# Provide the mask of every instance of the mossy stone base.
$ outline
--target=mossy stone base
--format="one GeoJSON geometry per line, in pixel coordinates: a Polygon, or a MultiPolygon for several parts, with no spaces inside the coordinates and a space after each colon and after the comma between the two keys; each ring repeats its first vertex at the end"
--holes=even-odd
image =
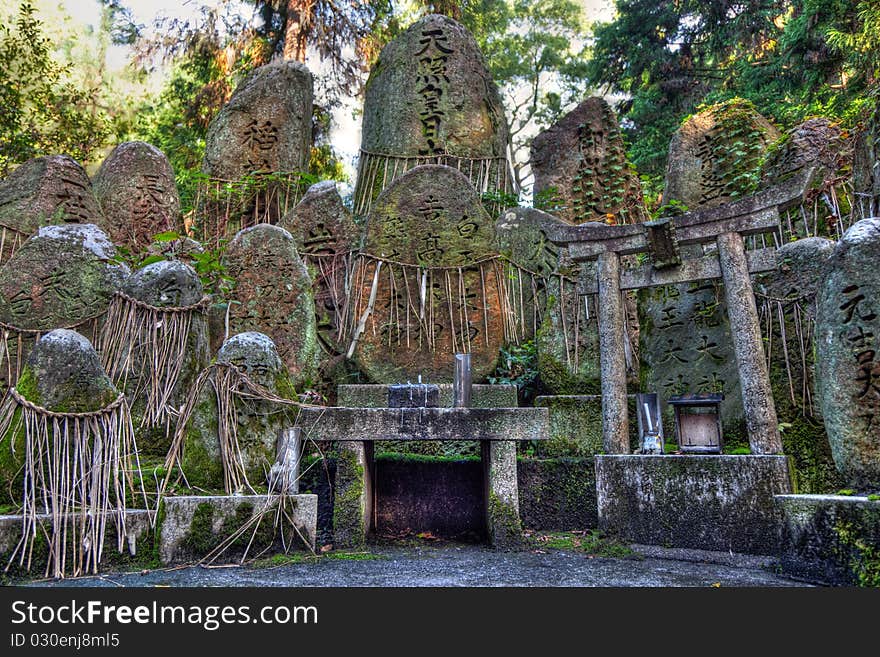
{"type": "MultiPolygon", "coordinates": [[[[207,555],[264,509],[278,503],[278,499],[262,495],[241,496],[191,496],[167,497],[163,500],[158,527],[158,555],[162,564],[183,563],[197,560],[207,555]]],[[[302,537],[301,549],[314,550],[317,518],[317,495],[287,496],[287,511],[298,531],[292,531],[288,525],[284,527],[285,534],[302,537]]],[[[275,547],[281,529],[274,526],[275,513],[271,510],[257,525],[247,531],[220,556],[220,562],[232,562],[241,557],[245,548],[251,543],[250,554],[254,555],[265,549],[275,547]]]]}
{"type": "Polygon", "coordinates": [[[600,530],[642,544],[767,555],[778,553],[781,542],[782,513],[774,503],[774,496],[791,492],[789,461],[786,456],[756,455],[684,456],[596,455],[596,481],[600,530]]]}
{"type": "Polygon", "coordinates": [[[566,531],[598,528],[598,517],[594,461],[592,457],[584,458],[520,459],[517,464],[519,508],[523,526],[529,529],[566,531]]]}
{"type": "Polygon", "coordinates": [[[368,528],[368,506],[367,479],[368,473],[366,448],[364,443],[352,441],[340,441],[337,445],[336,469],[333,516],[333,543],[335,548],[356,547],[364,544],[368,528]]]}
{"type": "MultiPolygon", "coordinates": [[[[139,567],[144,568],[155,567],[157,563],[153,531],[148,512],[141,509],[127,509],[125,519],[125,532],[122,552],[118,552],[117,535],[115,521],[111,515],[108,521],[100,570],[110,566],[121,568],[139,567]]],[[[8,572],[0,574],[0,582],[10,579],[29,577],[42,577],[47,563],[48,549],[44,531],[38,530],[34,545],[31,567],[28,572],[19,564],[18,557],[12,562],[8,572]]],[[[1,515],[0,520],[0,563],[7,564],[21,538],[22,522],[22,515],[1,515]]],[[[48,533],[51,523],[51,516],[47,514],[37,515],[37,521],[48,533]]]]}
{"type": "Polygon", "coordinates": [[[862,497],[834,495],[780,495],[774,499],[784,514],[783,547],[781,565],[786,573],[813,580],[834,584],[880,587],[880,501],[862,497]]]}

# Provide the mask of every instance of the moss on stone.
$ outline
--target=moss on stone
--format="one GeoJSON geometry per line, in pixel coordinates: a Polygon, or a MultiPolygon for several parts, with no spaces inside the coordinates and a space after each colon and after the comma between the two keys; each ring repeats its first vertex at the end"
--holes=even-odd
{"type": "Polygon", "coordinates": [[[493,547],[510,550],[521,548],[523,544],[523,536],[521,520],[518,511],[509,504],[501,500],[495,492],[490,492],[488,503],[488,515],[487,522],[489,531],[490,541],[493,547]]]}
{"type": "Polygon", "coordinates": [[[359,460],[356,452],[345,449],[338,449],[333,517],[334,545],[349,547],[363,544],[366,532],[364,501],[364,469],[359,460]]]}

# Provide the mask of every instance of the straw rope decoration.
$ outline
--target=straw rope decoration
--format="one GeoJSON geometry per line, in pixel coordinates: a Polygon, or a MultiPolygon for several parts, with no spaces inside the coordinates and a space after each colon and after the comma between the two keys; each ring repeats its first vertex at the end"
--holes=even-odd
{"type": "MultiPolygon", "coordinates": [[[[173,471],[177,470],[187,486],[185,473],[181,467],[187,426],[191,419],[203,391],[210,387],[217,404],[217,421],[220,456],[224,474],[224,489],[227,494],[239,493],[245,490],[255,493],[254,485],[248,480],[238,433],[237,415],[240,409],[248,406],[254,411],[256,402],[267,402],[276,406],[273,412],[283,412],[287,406],[300,407],[302,403],[279,396],[253,380],[243,371],[235,365],[216,363],[202,371],[189,392],[187,398],[180,411],[171,445],[165,462],[166,476],[161,489],[163,493],[169,483],[173,471]]],[[[265,407],[261,411],[265,415],[265,407]]]]}
{"type": "Polygon", "coordinates": [[[27,235],[13,228],[0,224],[0,265],[8,261],[27,239],[27,235]]]}
{"type": "Polygon", "coordinates": [[[494,284],[500,306],[504,338],[507,343],[518,343],[528,338],[526,316],[538,319],[537,306],[541,291],[546,288],[546,280],[538,274],[520,266],[501,255],[492,255],[466,265],[426,266],[401,262],[364,253],[356,255],[351,277],[352,288],[348,304],[348,321],[344,336],[349,342],[347,357],[351,358],[364,331],[380,332],[384,326],[406,326],[405,330],[387,332],[387,344],[436,351],[438,338],[435,327],[440,319],[448,321],[454,353],[470,353],[473,349],[471,334],[472,322],[468,310],[468,296],[476,294],[481,312],[482,335],[488,346],[489,334],[489,290],[494,284]],[[376,311],[379,286],[384,284],[387,298],[383,299],[383,310],[376,311]],[[466,285],[469,279],[479,284],[476,291],[466,285]],[[430,293],[439,289],[439,294],[430,293]]]}
{"type": "MultiPolygon", "coordinates": [[[[344,251],[329,253],[302,253],[301,258],[308,269],[314,268],[316,275],[314,279],[314,300],[316,308],[326,307],[329,300],[335,320],[336,332],[334,339],[338,343],[344,340],[346,331],[346,319],[348,315],[349,300],[351,291],[352,269],[356,253],[344,251]]],[[[330,350],[330,345],[324,345],[330,350]]]]}
{"type": "Polygon", "coordinates": [[[19,327],[8,323],[0,322],[0,389],[14,386],[19,377],[28,352],[27,345],[31,345],[35,342],[44,334],[56,328],[75,330],[94,343],[97,337],[99,322],[106,312],[102,311],[98,314],[65,326],[59,326],[48,329],[32,329],[19,327]]]}
{"type": "Polygon", "coordinates": [[[117,548],[121,553],[124,547],[127,497],[143,496],[144,508],[148,508],[146,494],[140,479],[140,463],[128,406],[123,394],[103,409],[86,413],[60,413],[50,411],[27,400],[11,387],[0,405],[0,442],[5,437],[14,443],[0,447],[13,450],[15,440],[23,435],[25,460],[21,539],[15,548],[6,567],[7,571],[16,562],[29,571],[38,534],[45,536],[48,546],[48,558],[45,575],[57,578],[97,572],[103,552],[107,521],[113,519],[117,534],[117,548]],[[38,516],[49,515],[52,529],[38,516]]]}
{"type": "Polygon", "coordinates": [[[788,298],[777,298],[754,291],[758,305],[761,330],[766,352],[765,357],[769,372],[774,348],[781,348],[787,378],[789,397],[794,407],[800,406],[802,414],[806,417],[813,417],[814,411],[812,393],[813,339],[815,300],[815,294],[802,295],[788,298]],[[774,338],[774,324],[778,329],[778,347],[774,338]],[[795,354],[789,347],[793,339],[795,354]]]}
{"type": "Polygon", "coordinates": [[[506,157],[471,158],[442,154],[426,156],[401,156],[368,151],[361,149],[359,158],[357,180],[359,181],[354,202],[354,215],[364,217],[369,213],[376,196],[396,179],[414,167],[428,164],[445,165],[456,169],[466,176],[478,193],[504,193],[509,194],[514,192],[514,178],[506,157]]]}
{"type": "Polygon", "coordinates": [[[154,307],[117,290],[110,304],[97,347],[105,370],[116,386],[125,389],[130,378],[137,382],[136,387],[131,393],[132,400],[146,395],[146,408],[139,428],[167,426],[176,413],[172,403],[172,397],[184,363],[194,315],[206,312],[211,297],[205,296],[195,304],[177,307],[154,307]]]}
{"type": "Polygon", "coordinates": [[[203,242],[216,249],[224,239],[231,237],[240,230],[263,223],[276,224],[296,205],[304,193],[306,185],[300,172],[257,174],[238,180],[209,178],[198,184],[194,204],[193,222],[203,242]]]}

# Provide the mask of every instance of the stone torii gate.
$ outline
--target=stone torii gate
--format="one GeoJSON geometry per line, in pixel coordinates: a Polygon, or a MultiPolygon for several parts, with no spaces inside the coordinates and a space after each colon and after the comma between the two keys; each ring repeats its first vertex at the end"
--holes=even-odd
{"type": "Polygon", "coordinates": [[[802,202],[814,171],[806,170],[786,183],[725,205],[640,224],[614,226],[598,223],[548,228],[548,239],[561,246],[567,247],[572,260],[584,264],[579,284],[579,294],[598,294],[598,309],[603,427],[603,447],[606,454],[628,454],[629,448],[622,291],[712,279],[722,279],[741,388],[751,454],[781,454],[782,448],[750,274],[776,270],[776,250],[773,246],[746,251],[744,237],[780,231],[780,212],[802,202]],[[681,259],[678,245],[717,244],[717,252],[690,259],[681,259]],[[640,253],[650,254],[650,262],[634,268],[622,268],[621,257],[640,253]]]}

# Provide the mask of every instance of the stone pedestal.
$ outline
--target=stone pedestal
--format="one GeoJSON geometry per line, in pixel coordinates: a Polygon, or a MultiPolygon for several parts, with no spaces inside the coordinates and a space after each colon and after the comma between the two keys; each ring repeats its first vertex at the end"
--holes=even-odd
{"type": "Polygon", "coordinates": [[[546,440],[548,411],[540,408],[516,409],[516,390],[514,386],[473,385],[471,408],[452,408],[452,385],[440,384],[440,408],[387,408],[389,387],[385,385],[357,385],[339,386],[338,401],[346,407],[322,410],[312,418],[310,409],[303,409],[304,425],[311,438],[317,440],[335,440],[339,437],[359,437],[358,441],[345,440],[336,442],[338,451],[334,508],[334,547],[359,546],[376,526],[374,441],[394,441],[398,444],[407,444],[414,441],[453,442],[468,440],[478,444],[482,463],[487,537],[492,547],[515,549],[522,544],[522,525],[520,520],[517,478],[516,440],[546,440]]]}
{"type": "Polygon", "coordinates": [[[774,499],[784,515],[782,555],[780,561],[784,571],[792,575],[833,584],[872,586],[880,586],[880,500],[871,500],[866,497],[833,495],[779,495],[774,499]]]}
{"type": "MultiPolygon", "coordinates": [[[[273,506],[278,503],[278,497],[262,495],[237,495],[233,496],[187,496],[167,497],[163,500],[158,529],[158,553],[162,564],[190,562],[205,557],[251,520],[255,515],[268,508],[268,512],[258,525],[245,531],[241,539],[233,543],[219,559],[223,562],[230,562],[239,557],[253,537],[251,555],[256,554],[275,542],[278,531],[275,527],[275,512],[273,506]]],[[[314,551],[317,519],[317,495],[295,495],[286,497],[287,504],[286,511],[296,528],[294,535],[300,537],[305,548],[314,551]]],[[[293,530],[287,525],[282,528],[288,534],[293,530]]]]}
{"type": "Polygon", "coordinates": [[[757,554],[775,554],[780,548],[781,511],[774,504],[773,496],[791,492],[788,457],[771,455],[750,456],[746,455],[692,456],[603,455],[596,457],[596,480],[600,529],[635,543],[718,551],[727,551],[757,554]]]}

